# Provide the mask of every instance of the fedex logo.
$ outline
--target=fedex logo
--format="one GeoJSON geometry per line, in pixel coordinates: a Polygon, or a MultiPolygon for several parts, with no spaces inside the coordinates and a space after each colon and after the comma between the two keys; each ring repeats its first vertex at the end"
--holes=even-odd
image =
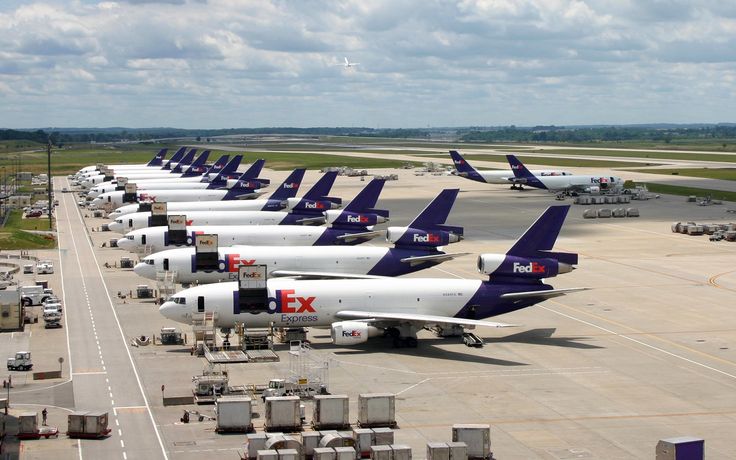
{"type": "Polygon", "coordinates": [[[139,196],[139,200],[142,201],[148,201],[155,202],[156,198],[156,196],[150,195],[146,193],[140,193],[139,196]]]}
{"type": "Polygon", "coordinates": [[[284,183],[283,186],[284,189],[298,189],[300,184],[298,183],[284,183]]]}
{"type": "Polygon", "coordinates": [[[602,177],[598,178],[591,178],[591,183],[598,184],[604,184],[608,182],[608,181],[605,177],[602,177]]]}
{"type": "Polygon", "coordinates": [[[456,165],[460,165],[465,164],[465,161],[461,160],[453,160],[454,164],[456,165]]]}
{"type": "Polygon", "coordinates": [[[257,188],[258,184],[254,182],[246,181],[241,181],[238,181],[237,185],[238,187],[247,188],[257,188]]]}
{"type": "Polygon", "coordinates": [[[522,168],[522,166],[520,165],[511,165],[511,169],[514,170],[521,170],[522,168]]]}
{"type": "Polygon", "coordinates": [[[201,167],[194,167],[193,170],[193,172],[198,172],[198,173],[206,171],[205,170],[205,168],[201,167]]]}
{"type": "Polygon", "coordinates": [[[308,202],[303,206],[307,209],[324,209],[325,207],[323,203],[319,202],[316,202],[312,203],[308,202]]]}
{"type": "MultiPolygon", "coordinates": [[[[365,224],[369,222],[369,221],[368,217],[361,215],[355,216],[347,215],[346,217],[346,221],[350,223],[356,223],[365,224]]],[[[415,237],[417,236],[419,235],[415,235],[415,237]]]]}
{"type": "Polygon", "coordinates": [[[224,260],[220,262],[221,268],[228,272],[238,272],[238,266],[243,265],[250,266],[255,264],[256,260],[254,259],[244,259],[238,254],[226,254],[224,260]]]}
{"type": "Polygon", "coordinates": [[[295,289],[286,289],[284,290],[275,290],[275,298],[270,298],[269,307],[271,309],[271,304],[275,304],[272,310],[282,313],[316,313],[315,307],[312,304],[317,297],[303,297],[295,296],[295,289]]]}
{"type": "Polygon", "coordinates": [[[527,265],[516,262],[514,262],[513,267],[513,272],[516,273],[539,274],[543,274],[546,273],[546,267],[541,264],[536,262],[532,262],[527,265]]]}
{"type": "Polygon", "coordinates": [[[217,165],[214,165],[214,170],[219,170],[223,168],[223,166],[219,164],[215,164],[217,165]]]}
{"type": "Polygon", "coordinates": [[[435,234],[430,234],[422,235],[414,234],[413,237],[413,242],[422,243],[440,243],[440,236],[435,234]]]}
{"type": "Polygon", "coordinates": [[[357,330],[345,331],[344,329],[342,332],[342,336],[345,337],[361,337],[361,332],[357,330]]]}

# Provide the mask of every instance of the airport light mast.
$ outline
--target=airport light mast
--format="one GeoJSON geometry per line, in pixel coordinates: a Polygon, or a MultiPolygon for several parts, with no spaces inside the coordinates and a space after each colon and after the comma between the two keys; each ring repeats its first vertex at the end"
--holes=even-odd
{"type": "Polygon", "coordinates": [[[51,138],[49,135],[47,146],[47,180],[48,202],[48,208],[49,231],[53,230],[52,219],[53,202],[52,199],[52,189],[51,166],[51,151],[52,149],[51,138]]]}

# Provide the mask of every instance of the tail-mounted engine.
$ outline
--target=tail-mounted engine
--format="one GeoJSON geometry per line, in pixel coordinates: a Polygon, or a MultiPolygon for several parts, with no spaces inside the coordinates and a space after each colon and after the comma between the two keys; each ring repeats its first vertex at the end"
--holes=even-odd
{"type": "Polygon", "coordinates": [[[427,231],[420,229],[408,227],[388,227],[386,239],[397,246],[407,246],[438,247],[457,242],[463,239],[462,233],[438,229],[427,231]]]}
{"type": "Polygon", "coordinates": [[[572,271],[574,267],[572,263],[565,263],[553,258],[529,258],[499,254],[481,254],[478,258],[477,264],[479,272],[495,277],[500,277],[515,278],[521,280],[539,280],[552,277],[572,271]]]}
{"type": "Polygon", "coordinates": [[[388,221],[388,211],[371,209],[370,212],[362,212],[358,213],[354,212],[334,210],[328,210],[324,212],[327,223],[332,225],[334,227],[370,227],[379,224],[384,223],[388,221]]]}

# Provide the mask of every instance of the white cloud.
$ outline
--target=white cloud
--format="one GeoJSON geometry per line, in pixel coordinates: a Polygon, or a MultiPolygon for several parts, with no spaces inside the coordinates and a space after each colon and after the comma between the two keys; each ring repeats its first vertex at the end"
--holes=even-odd
{"type": "Polygon", "coordinates": [[[137,0],[96,2],[89,0],[22,1],[0,3],[0,90],[6,110],[0,111],[0,126],[12,127],[109,125],[202,127],[351,125],[395,126],[641,122],[646,121],[731,121],[736,70],[736,8],[709,0],[619,0],[466,0],[451,2],[360,0],[290,2],[279,0],[137,0]],[[362,64],[349,70],[339,66],[344,56],[362,64]]]}

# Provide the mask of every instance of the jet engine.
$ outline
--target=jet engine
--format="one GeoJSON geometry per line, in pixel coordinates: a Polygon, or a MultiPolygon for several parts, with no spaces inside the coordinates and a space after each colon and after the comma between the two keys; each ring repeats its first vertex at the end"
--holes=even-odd
{"type": "Polygon", "coordinates": [[[591,186],[589,187],[588,187],[584,190],[588,193],[595,194],[600,193],[600,187],[598,186],[591,186]]]}
{"type": "Polygon", "coordinates": [[[532,279],[541,279],[553,277],[559,274],[568,273],[574,269],[573,265],[561,262],[553,258],[529,258],[500,254],[480,254],[477,263],[478,269],[482,274],[517,278],[532,279]]]}
{"type": "Polygon", "coordinates": [[[397,245],[406,245],[438,247],[457,242],[463,239],[463,235],[443,230],[433,230],[429,231],[408,227],[388,227],[386,240],[397,245]]]}
{"type": "Polygon", "coordinates": [[[374,337],[381,334],[381,330],[364,322],[354,321],[344,321],[342,322],[333,323],[331,327],[331,337],[334,344],[339,345],[351,345],[363,343],[367,341],[369,337],[374,337]]]}

